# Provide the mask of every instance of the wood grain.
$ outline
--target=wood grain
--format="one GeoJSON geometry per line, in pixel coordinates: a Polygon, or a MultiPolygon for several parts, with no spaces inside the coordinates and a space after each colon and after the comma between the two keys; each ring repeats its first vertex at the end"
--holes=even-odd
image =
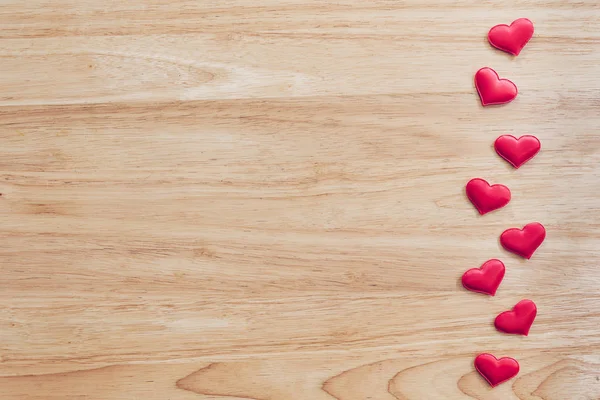
{"type": "Polygon", "coordinates": [[[331,2],[312,0],[127,0],[1,0],[0,5],[0,239],[0,398],[5,399],[54,399],[453,400],[600,400],[600,135],[600,4],[591,0],[509,0],[502,3],[468,0],[342,0],[331,2]],[[484,40],[489,27],[520,17],[529,17],[536,25],[536,36],[517,59],[492,49],[484,40]],[[474,71],[488,65],[519,85],[519,98],[508,106],[482,109],[472,84],[474,71]],[[524,261],[501,250],[497,239],[503,229],[540,220],[548,230],[547,240],[530,261],[524,261]],[[463,185],[474,176],[510,186],[514,197],[507,207],[481,218],[465,198],[463,185]],[[543,152],[516,172],[494,154],[492,141],[501,133],[538,135],[543,152]],[[461,273],[491,258],[501,258],[507,266],[507,275],[494,299],[464,291],[459,284],[461,273]],[[473,369],[472,360],[479,351],[518,358],[523,369],[516,379],[491,390],[473,369]],[[540,311],[528,338],[503,335],[493,329],[494,316],[524,298],[534,299],[540,311]]]}

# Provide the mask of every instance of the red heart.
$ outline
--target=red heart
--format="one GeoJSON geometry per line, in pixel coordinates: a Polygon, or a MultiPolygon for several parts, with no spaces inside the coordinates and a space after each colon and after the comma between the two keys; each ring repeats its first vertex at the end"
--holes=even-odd
{"type": "Polygon", "coordinates": [[[503,232],[500,237],[500,241],[503,247],[507,250],[528,259],[530,259],[533,254],[542,243],[544,241],[546,233],[544,226],[537,222],[526,224],[523,229],[513,228],[508,229],[503,232]]]}
{"type": "Polygon", "coordinates": [[[465,288],[469,290],[494,296],[505,274],[505,266],[500,260],[492,259],[487,261],[479,268],[472,268],[465,272],[462,277],[462,283],[465,288]]]}
{"type": "Polygon", "coordinates": [[[495,320],[494,325],[500,331],[511,334],[519,334],[527,336],[537,314],[537,309],[535,303],[530,300],[522,300],[514,306],[512,310],[503,312],[498,315],[495,320]]]}
{"type": "Polygon", "coordinates": [[[510,26],[503,24],[497,25],[491,28],[488,34],[488,39],[491,45],[496,48],[517,56],[532,37],[534,32],[534,27],[532,22],[526,18],[521,18],[512,22],[510,26]]]}
{"type": "Polygon", "coordinates": [[[518,168],[536,155],[539,151],[541,147],[541,143],[535,136],[527,135],[522,136],[518,139],[511,135],[502,135],[495,140],[494,147],[498,155],[499,155],[516,168],[518,168]]]}
{"type": "Polygon", "coordinates": [[[486,380],[492,387],[494,387],[512,378],[518,374],[520,368],[518,362],[514,359],[509,357],[505,357],[498,359],[494,356],[490,354],[485,353],[478,355],[475,359],[474,364],[476,369],[486,380]]]}
{"type": "Polygon", "coordinates": [[[469,181],[466,186],[466,192],[467,196],[479,212],[482,215],[505,206],[511,200],[511,193],[507,186],[499,184],[489,185],[488,182],[480,178],[474,178],[469,181]]]}
{"type": "Polygon", "coordinates": [[[475,75],[475,85],[480,97],[483,106],[508,103],[516,98],[518,91],[516,85],[508,79],[500,79],[497,73],[493,69],[486,67],[479,69],[475,75]]]}

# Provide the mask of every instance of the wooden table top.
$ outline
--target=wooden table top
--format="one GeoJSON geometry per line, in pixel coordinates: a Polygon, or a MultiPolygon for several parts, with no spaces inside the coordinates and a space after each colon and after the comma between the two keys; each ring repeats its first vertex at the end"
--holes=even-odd
{"type": "Polygon", "coordinates": [[[0,5],[0,237],[0,394],[1,399],[344,400],[595,400],[600,398],[600,9],[596,0],[507,0],[500,4],[471,0],[260,0],[1,0],[0,5]],[[519,86],[518,99],[506,106],[482,108],[474,88],[473,73],[487,65],[519,86]],[[522,17],[535,21],[536,35],[517,58],[492,48],[485,38],[490,27],[522,17]],[[534,221],[545,224],[548,237],[530,261],[502,251],[497,238],[504,229],[534,221]],[[463,185],[473,176],[508,185],[513,195],[508,207],[480,217],[466,198],[463,185]],[[503,259],[508,272],[495,298],[465,291],[460,284],[461,274],[491,258],[503,259]],[[515,170],[496,155],[491,144],[500,134],[539,136],[543,151],[523,167],[515,170]],[[516,378],[492,390],[473,369],[473,357],[482,352],[517,358],[522,370],[516,378]],[[502,334],[493,329],[494,317],[524,298],[535,300],[539,311],[528,338],[502,334]]]}

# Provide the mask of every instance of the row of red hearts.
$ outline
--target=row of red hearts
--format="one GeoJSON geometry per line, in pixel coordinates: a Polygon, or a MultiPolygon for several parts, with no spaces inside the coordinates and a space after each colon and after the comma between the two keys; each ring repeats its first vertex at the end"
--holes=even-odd
{"type": "MultiPolygon", "coordinates": [[[[507,79],[501,79],[493,69],[484,66],[475,75],[475,85],[483,106],[509,103],[517,97],[518,90],[515,84],[507,79]]],[[[534,29],[533,24],[529,19],[521,18],[509,25],[497,25],[488,32],[488,40],[492,46],[517,56],[533,36],[534,29]]],[[[469,181],[466,186],[466,195],[481,215],[503,207],[511,201],[511,193],[508,187],[498,184],[491,185],[483,179],[476,178],[469,181]]],[[[539,222],[532,222],[521,229],[513,228],[504,231],[500,237],[500,243],[507,250],[525,258],[529,259],[545,239],[546,233],[545,228],[539,222]]],[[[462,285],[469,290],[494,296],[505,275],[505,266],[499,259],[487,260],[480,268],[474,268],[465,272],[462,277],[462,285]]],[[[534,136],[526,135],[518,139],[510,135],[499,136],[494,145],[496,152],[517,169],[536,155],[541,147],[539,140],[534,136]]],[[[496,317],[494,324],[497,330],[510,334],[519,334],[527,336],[537,314],[536,304],[530,300],[522,300],[509,311],[502,312],[496,317]]],[[[492,387],[496,386],[516,376],[520,368],[519,364],[513,357],[496,358],[493,354],[484,353],[475,358],[475,368],[492,387]]]]}
{"type": "MultiPolygon", "coordinates": [[[[502,104],[508,103],[515,99],[518,93],[517,86],[511,81],[507,79],[501,79],[497,73],[492,68],[484,67],[477,71],[475,75],[475,86],[478,92],[483,106],[502,104]]],[[[492,46],[509,53],[517,57],[533,35],[534,31],[533,23],[528,18],[521,18],[514,21],[510,26],[504,25],[498,25],[492,28],[488,34],[488,39],[492,46]]]]}

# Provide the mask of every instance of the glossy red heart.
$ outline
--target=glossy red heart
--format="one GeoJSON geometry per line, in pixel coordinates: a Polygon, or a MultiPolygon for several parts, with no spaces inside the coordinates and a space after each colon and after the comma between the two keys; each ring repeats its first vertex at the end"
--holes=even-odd
{"type": "Polygon", "coordinates": [[[503,24],[497,25],[491,28],[488,34],[488,39],[491,45],[496,48],[514,55],[518,56],[521,51],[532,37],[534,32],[534,27],[532,22],[526,18],[521,18],[512,22],[510,26],[503,24]]]}
{"type": "Polygon", "coordinates": [[[521,256],[525,258],[530,259],[533,254],[545,239],[546,233],[544,226],[537,222],[533,222],[526,225],[523,229],[513,228],[508,229],[503,232],[500,237],[500,241],[502,245],[506,250],[521,256]]]}
{"type": "Polygon", "coordinates": [[[511,200],[511,193],[507,186],[499,184],[489,185],[488,182],[480,178],[474,178],[469,181],[466,186],[466,192],[467,196],[481,215],[485,214],[492,211],[505,206],[511,200]]]}
{"type": "Polygon", "coordinates": [[[478,355],[475,359],[474,364],[476,369],[482,377],[484,377],[489,384],[494,387],[512,378],[518,374],[520,368],[518,362],[514,359],[509,357],[505,357],[498,359],[494,356],[487,353],[478,355]]]}
{"type": "Polygon", "coordinates": [[[494,324],[497,330],[510,334],[519,334],[527,336],[537,314],[537,309],[535,303],[530,300],[522,300],[514,306],[512,310],[500,313],[496,318],[494,324]]]}
{"type": "Polygon", "coordinates": [[[508,103],[515,99],[518,93],[516,85],[508,79],[500,79],[497,73],[493,69],[486,67],[479,69],[475,75],[475,85],[480,97],[483,106],[508,103]]]}
{"type": "Polygon", "coordinates": [[[517,139],[517,138],[511,135],[502,135],[495,140],[494,147],[498,155],[507,161],[516,168],[518,168],[531,159],[538,153],[541,147],[541,143],[535,136],[529,135],[524,135],[517,139]]]}
{"type": "Polygon", "coordinates": [[[500,260],[492,259],[487,261],[479,268],[472,268],[465,272],[462,277],[462,283],[465,288],[472,291],[489,295],[494,296],[505,274],[505,266],[500,260]]]}

